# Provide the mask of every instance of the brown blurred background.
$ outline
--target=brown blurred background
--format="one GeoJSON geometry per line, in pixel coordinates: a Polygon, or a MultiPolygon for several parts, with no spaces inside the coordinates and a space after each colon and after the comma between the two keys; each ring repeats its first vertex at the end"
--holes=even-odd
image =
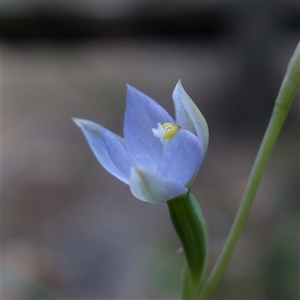
{"type": "MultiPolygon", "coordinates": [[[[143,203],[132,196],[128,187],[106,172],[97,162],[80,131],[70,119],[76,117],[90,119],[121,135],[126,96],[126,82],[147,94],[173,113],[171,94],[177,82],[181,77],[183,85],[205,116],[210,130],[210,143],[207,156],[192,189],[201,206],[209,227],[210,247],[209,270],[215,261],[224,243],[243,193],[252,164],[270,116],[275,99],[288,62],[299,39],[300,19],[299,2],[255,2],[251,3],[167,2],[60,2],[2,2],[2,173],[2,299],[174,299],[178,297],[183,256],[180,243],[171,224],[166,206],[143,203]]],[[[214,295],[214,299],[299,299],[299,99],[296,97],[262,181],[248,222],[221,283],[214,295]]]]}

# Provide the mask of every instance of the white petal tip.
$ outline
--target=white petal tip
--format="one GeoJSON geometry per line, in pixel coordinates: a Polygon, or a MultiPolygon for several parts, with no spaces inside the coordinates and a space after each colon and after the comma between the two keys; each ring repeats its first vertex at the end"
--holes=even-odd
{"type": "Polygon", "coordinates": [[[84,120],[82,119],[76,118],[72,118],[72,119],[77,126],[81,127],[84,120]]]}
{"type": "Polygon", "coordinates": [[[83,119],[76,118],[72,118],[72,119],[75,123],[76,125],[82,129],[87,129],[93,131],[95,131],[97,126],[99,126],[99,125],[91,121],[83,119]]]}

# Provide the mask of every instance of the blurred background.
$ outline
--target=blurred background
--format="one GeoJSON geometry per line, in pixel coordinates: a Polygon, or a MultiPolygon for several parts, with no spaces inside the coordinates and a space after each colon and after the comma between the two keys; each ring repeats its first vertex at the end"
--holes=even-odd
{"type": "MultiPolygon", "coordinates": [[[[242,196],[250,170],[265,129],[288,62],[299,40],[300,18],[299,3],[295,2],[161,2],[78,2],[21,1],[1,3],[2,25],[2,221],[2,299],[175,299],[179,297],[180,277],[184,259],[181,246],[169,219],[167,205],[143,203],[132,196],[128,187],[109,174],[98,164],[82,134],[72,121],[72,117],[90,119],[121,135],[126,96],[126,83],[131,84],[154,99],[173,114],[172,92],[178,79],[206,117],[210,131],[210,143],[207,155],[192,190],[200,204],[209,227],[209,271],[217,258],[224,243],[242,196]]],[[[293,104],[263,178],[249,219],[226,272],[213,299],[299,299],[299,100],[297,95],[293,104]]]]}

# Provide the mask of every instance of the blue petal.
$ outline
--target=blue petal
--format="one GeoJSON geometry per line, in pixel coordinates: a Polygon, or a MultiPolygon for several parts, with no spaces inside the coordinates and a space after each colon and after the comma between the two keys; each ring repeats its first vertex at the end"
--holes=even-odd
{"type": "Polygon", "coordinates": [[[135,165],[133,161],[127,152],[122,142],[122,139],[101,126],[93,122],[87,120],[77,119],[73,119],[76,124],[81,128],[89,144],[95,155],[104,168],[109,172],[125,183],[129,184],[130,171],[131,167],[135,165]]]}
{"type": "Polygon", "coordinates": [[[130,183],[130,187],[131,191],[135,197],[143,201],[153,203],[158,203],[165,202],[176,197],[187,193],[188,189],[184,186],[160,176],[156,173],[141,167],[132,168],[131,172],[130,183]]]}
{"type": "Polygon", "coordinates": [[[165,109],[163,108],[150,98],[136,89],[128,85],[126,111],[125,110],[124,131],[124,137],[126,148],[137,164],[148,168],[154,170],[156,169],[163,151],[162,145],[159,139],[155,137],[152,131],[152,128],[157,128],[157,124],[168,122],[174,123],[174,121],[165,109]]]}
{"type": "Polygon", "coordinates": [[[205,156],[206,151],[208,146],[209,139],[209,135],[208,128],[206,121],[199,109],[185,91],[182,86],[179,80],[173,92],[173,98],[175,109],[176,123],[186,129],[196,134],[200,141],[204,150],[203,156],[205,156]]]}
{"type": "Polygon", "coordinates": [[[164,150],[160,163],[158,167],[158,173],[165,178],[172,180],[180,184],[184,185],[189,186],[191,182],[195,177],[203,159],[203,153],[204,153],[199,140],[196,135],[185,129],[181,128],[175,134],[167,143],[164,150]]]}

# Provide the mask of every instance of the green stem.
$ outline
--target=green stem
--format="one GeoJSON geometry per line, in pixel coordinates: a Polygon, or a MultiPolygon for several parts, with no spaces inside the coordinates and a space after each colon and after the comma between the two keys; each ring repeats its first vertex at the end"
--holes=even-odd
{"type": "Polygon", "coordinates": [[[207,236],[205,224],[200,208],[197,201],[189,191],[188,193],[167,201],[171,219],[174,227],[183,246],[186,258],[186,264],[183,275],[182,290],[181,299],[195,299],[196,292],[201,280],[205,266],[207,249],[207,236]]]}
{"type": "Polygon", "coordinates": [[[276,141],[285,119],[287,115],[293,98],[300,84],[300,76],[299,72],[300,62],[300,43],[299,43],[292,57],[275,103],[274,109],[255,161],[246,187],[244,195],[225,245],[215,266],[200,296],[201,299],[210,299],[225,270],[247,219],[260,181],[264,170],[276,141]]]}

